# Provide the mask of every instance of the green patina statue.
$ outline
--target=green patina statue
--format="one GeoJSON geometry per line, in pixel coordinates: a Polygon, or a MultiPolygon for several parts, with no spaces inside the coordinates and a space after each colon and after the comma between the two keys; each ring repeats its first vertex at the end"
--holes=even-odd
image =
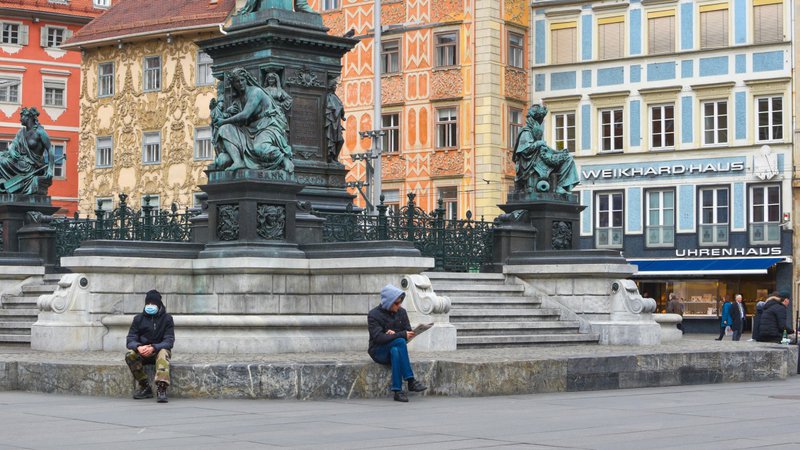
{"type": "Polygon", "coordinates": [[[55,165],[55,154],[48,135],[38,122],[39,111],[34,107],[22,109],[20,116],[24,128],[19,130],[5,151],[0,152],[0,193],[32,195],[47,195],[47,191],[52,182],[55,165]]]}
{"type": "MultiPolygon", "coordinates": [[[[286,4],[291,4],[291,1],[278,2],[266,0],[247,0],[246,4],[237,12],[238,15],[257,12],[268,8],[291,9],[279,6],[277,5],[286,4]]],[[[294,0],[294,10],[299,12],[316,13],[310,6],[306,0],[294,0]]]]}
{"type": "Polygon", "coordinates": [[[527,114],[526,124],[519,134],[513,153],[513,160],[516,165],[515,190],[522,193],[543,192],[553,192],[557,194],[568,194],[579,182],[577,169],[571,154],[566,150],[556,150],[548,146],[543,138],[544,132],[543,121],[548,112],[547,107],[537,104],[531,106],[527,114]]]}
{"type": "Polygon", "coordinates": [[[267,74],[267,88],[262,87],[244,68],[239,67],[225,74],[225,79],[229,80],[231,89],[231,100],[228,105],[221,101],[211,101],[212,135],[217,155],[214,165],[216,169],[232,171],[243,168],[286,172],[290,174],[294,172],[292,149],[288,141],[288,122],[286,113],[291,109],[292,99],[280,86],[280,81],[276,73],[267,74]]]}

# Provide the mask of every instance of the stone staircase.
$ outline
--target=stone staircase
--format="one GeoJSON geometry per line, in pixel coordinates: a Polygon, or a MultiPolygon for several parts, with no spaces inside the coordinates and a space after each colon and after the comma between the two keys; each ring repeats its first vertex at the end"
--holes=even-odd
{"type": "Polygon", "coordinates": [[[430,278],[435,294],[451,297],[450,322],[457,328],[457,349],[543,345],[557,345],[597,343],[599,338],[598,334],[579,334],[579,322],[561,319],[561,311],[553,308],[542,308],[540,299],[524,296],[524,286],[520,285],[506,284],[503,274],[429,272],[424,274],[430,278]]]}
{"type": "Polygon", "coordinates": [[[22,294],[17,296],[5,296],[0,307],[0,345],[7,345],[12,344],[29,346],[31,341],[31,326],[37,321],[38,313],[37,301],[40,295],[53,293],[58,285],[61,274],[46,274],[42,282],[22,286],[22,294]]]}

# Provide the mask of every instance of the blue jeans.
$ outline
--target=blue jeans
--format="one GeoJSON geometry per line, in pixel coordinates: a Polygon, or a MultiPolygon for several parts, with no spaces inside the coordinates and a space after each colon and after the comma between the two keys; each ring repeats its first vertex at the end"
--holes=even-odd
{"type": "Polygon", "coordinates": [[[402,385],[403,381],[414,377],[410,362],[406,345],[406,340],[403,338],[398,338],[386,344],[377,347],[374,352],[373,359],[380,364],[391,365],[392,373],[392,391],[403,391],[402,385]]]}

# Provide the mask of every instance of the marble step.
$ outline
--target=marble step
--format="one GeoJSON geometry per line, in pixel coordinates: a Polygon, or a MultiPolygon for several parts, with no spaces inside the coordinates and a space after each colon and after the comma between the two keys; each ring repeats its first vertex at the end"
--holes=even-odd
{"type": "Polygon", "coordinates": [[[506,296],[486,297],[479,297],[463,297],[451,298],[451,309],[462,308],[480,308],[484,309],[495,308],[501,309],[514,308],[537,307],[541,304],[541,300],[537,298],[527,297],[510,297],[506,296]]]}
{"type": "Polygon", "coordinates": [[[448,284],[444,285],[434,285],[434,290],[437,295],[448,296],[452,299],[456,297],[479,296],[488,297],[486,296],[511,295],[522,295],[524,292],[524,286],[520,285],[501,285],[473,284],[469,283],[453,284],[448,284]]]}
{"type": "Polygon", "coordinates": [[[2,307],[8,309],[35,309],[37,304],[38,296],[34,297],[8,296],[3,299],[2,303],[2,307]]]}
{"type": "Polygon", "coordinates": [[[0,336],[5,335],[30,335],[31,331],[31,327],[34,322],[26,321],[0,321],[0,336]]]}
{"type": "Polygon", "coordinates": [[[506,278],[503,274],[487,273],[470,273],[448,272],[426,272],[422,274],[426,276],[431,280],[435,291],[437,286],[449,283],[474,283],[498,285],[504,285],[506,282],[506,278]]]}
{"type": "Polygon", "coordinates": [[[37,320],[39,311],[38,309],[30,308],[24,308],[16,309],[12,308],[8,309],[0,308],[0,320],[37,320]]]}
{"type": "Polygon", "coordinates": [[[31,340],[30,334],[8,334],[6,335],[0,334],[0,343],[25,343],[30,344],[31,340]]]}
{"type": "Polygon", "coordinates": [[[577,333],[580,325],[578,321],[537,321],[535,322],[466,322],[455,324],[458,337],[467,336],[515,335],[536,334],[554,334],[577,333]]]}
{"type": "Polygon", "coordinates": [[[600,335],[596,333],[582,334],[574,333],[576,334],[539,334],[517,335],[472,336],[459,336],[457,339],[457,345],[458,349],[469,348],[503,347],[518,346],[541,345],[555,345],[578,344],[597,343],[600,335]]]}
{"type": "Polygon", "coordinates": [[[21,290],[23,294],[35,294],[36,296],[44,294],[52,294],[58,287],[57,283],[49,284],[31,284],[22,286],[21,290]]]}
{"type": "Polygon", "coordinates": [[[475,322],[479,320],[485,322],[505,322],[534,321],[546,319],[552,319],[559,320],[561,311],[554,308],[530,308],[526,309],[498,309],[494,310],[486,309],[459,309],[451,310],[450,315],[450,323],[475,322]]]}

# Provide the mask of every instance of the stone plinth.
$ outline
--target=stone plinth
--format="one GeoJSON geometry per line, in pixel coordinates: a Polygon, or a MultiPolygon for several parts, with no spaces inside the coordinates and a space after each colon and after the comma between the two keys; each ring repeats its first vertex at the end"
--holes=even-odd
{"type": "Polygon", "coordinates": [[[505,213],[512,213],[516,211],[522,211],[526,213],[517,221],[530,225],[537,231],[535,241],[535,250],[540,251],[578,249],[579,215],[586,207],[580,204],[577,195],[567,194],[535,193],[527,194],[511,193],[506,204],[498,205],[505,213]]]}
{"type": "Polygon", "coordinates": [[[18,233],[25,223],[25,217],[28,212],[36,212],[45,215],[53,215],[59,208],[53,207],[49,196],[32,195],[0,194],[0,221],[3,227],[3,252],[18,252],[23,251],[20,246],[18,237],[18,233]]]}
{"type": "Polygon", "coordinates": [[[208,239],[205,250],[199,254],[204,258],[254,256],[294,258],[302,258],[306,255],[298,249],[297,228],[297,194],[304,188],[284,173],[266,171],[241,169],[234,171],[208,171],[209,183],[201,187],[208,195],[208,239]]]}
{"type": "MultiPolygon", "coordinates": [[[[417,274],[434,266],[433,259],[420,257],[415,249],[395,250],[398,256],[381,256],[375,251],[371,257],[351,258],[320,257],[315,259],[250,257],[199,258],[160,258],[100,256],[76,256],[62,258],[62,266],[72,271],[52,296],[41,296],[39,319],[32,328],[31,348],[50,351],[120,350],[125,348],[125,337],[134,314],[142,312],[145,291],[155,288],[161,292],[167,310],[174,316],[176,327],[176,353],[256,353],[366,351],[368,340],[366,321],[368,311],[379,303],[379,292],[388,282],[399,286],[405,274],[417,274]],[[413,250],[417,256],[409,256],[413,250]]],[[[324,256],[324,249],[318,249],[318,256],[324,256]]]]}

